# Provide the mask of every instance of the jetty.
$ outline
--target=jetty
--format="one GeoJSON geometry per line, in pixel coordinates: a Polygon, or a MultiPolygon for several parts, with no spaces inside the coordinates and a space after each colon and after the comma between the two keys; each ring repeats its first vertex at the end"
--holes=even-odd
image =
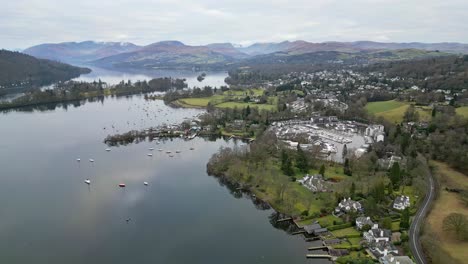
{"type": "Polygon", "coordinates": [[[306,258],[324,258],[333,259],[333,256],[332,256],[328,254],[308,254],[307,253],[306,258]]]}

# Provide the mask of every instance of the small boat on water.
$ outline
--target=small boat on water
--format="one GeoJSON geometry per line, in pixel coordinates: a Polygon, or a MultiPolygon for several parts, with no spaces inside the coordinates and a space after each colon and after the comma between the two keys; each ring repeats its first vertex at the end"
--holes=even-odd
{"type": "Polygon", "coordinates": [[[190,150],[194,150],[193,146],[192,148],[191,146],[190,150]]]}
{"type": "Polygon", "coordinates": [[[167,154],[171,153],[171,151],[166,151],[167,154]]]}
{"type": "Polygon", "coordinates": [[[155,149],[151,147],[150,146],[149,150],[152,151],[155,149]]]}
{"type": "Polygon", "coordinates": [[[169,157],[174,157],[174,155],[169,155],[169,157]]]}
{"type": "Polygon", "coordinates": [[[86,179],[84,182],[89,185],[91,182],[89,179],[86,179]]]}
{"type": "Polygon", "coordinates": [[[108,152],[112,150],[109,148],[104,149],[108,152]]]}
{"type": "Polygon", "coordinates": [[[94,159],[89,159],[89,162],[94,162],[94,159]]]}
{"type": "Polygon", "coordinates": [[[153,154],[151,153],[146,154],[149,156],[153,156],[153,154]]]}
{"type": "Polygon", "coordinates": [[[144,185],[147,186],[149,185],[148,182],[143,182],[144,185]]]}
{"type": "Polygon", "coordinates": [[[180,150],[176,150],[176,153],[180,153],[181,151],[180,150]]]}
{"type": "Polygon", "coordinates": [[[120,183],[118,186],[122,188],[126,187],[127,186],[123,183],[120,183]]]}
{"type": "Polygon", "coordinates": [[[158,149],[158,151],[163,151],[163,149],[158,149]]]}
{"type": "Polygon", "coordinates": [[[77,158],[76,161],[79,162],[82,160],[79,158],[77,158]]]}

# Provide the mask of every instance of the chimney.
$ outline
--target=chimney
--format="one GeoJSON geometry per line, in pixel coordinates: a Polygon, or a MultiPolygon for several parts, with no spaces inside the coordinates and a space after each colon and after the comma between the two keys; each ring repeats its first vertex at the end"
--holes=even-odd
{"type": "Polygon", "coordinates": [[[393,256],[390,258],[390,262],[393,262],[394,261],[394,257],[393,256]]]}
{"type": "Polygon", "coordinates": [[[380,236],[383,237],[384,235],[384,231],[382,229],[380,232],[380,236]]]}
{"type": "Polygon", "coordinates": [[[386,249],[384,249],[383,255],[386,256],[388,254],[388,250],[386,249]]]}
{"type": "Polygon", "coordinates": [[[367,220],[370,220],[370,217],[367,217],[367,220]]]}

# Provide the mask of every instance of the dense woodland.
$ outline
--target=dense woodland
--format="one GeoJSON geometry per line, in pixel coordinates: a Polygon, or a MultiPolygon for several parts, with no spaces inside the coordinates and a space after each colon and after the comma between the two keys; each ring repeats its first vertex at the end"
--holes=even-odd
{"type": "Polygon", "coordinates": [[[30,87],[46,85],[60,81],[65,81],[77,77],[81,74],[88,73],[91,71],[90,69],[77,67],[62,63],[43,59],[39,59],[22,53],[4,50],[0,50],[0,86],[8,87],[23,86],[30,87]]]}
{"type": "Polygon", "coordinates": [[[188,87],[184,79],[160,78],[156,78],[149,81],[138,81],[133,83],[130,81],[126,82],[122,81],[118,84],[107,87],[107,85],[99,80],[94,82],[80,82],[72,81],[56,84],[54,88],[44,90],[34,89],[17,98],[10,102],[4,102],[0,103],[0,109],[9,109],[17,107],[29,106],[33,106],[50,103],[55,103],[99,97],[111,95],[115,95],[115,96],[154,92],[158,91],[179,90],[188,87]]]}

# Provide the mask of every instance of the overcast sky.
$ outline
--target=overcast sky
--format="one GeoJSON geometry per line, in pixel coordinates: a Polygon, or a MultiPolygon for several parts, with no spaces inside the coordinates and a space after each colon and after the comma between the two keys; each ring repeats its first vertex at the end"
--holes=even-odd
{"type": "Polygon", "coordinates": [[[187,44],[204,44],[218,42],[229,42],[246,45],[255,42],[266,42],[301,39],[314,42],[331,41],[351,41],[362,40],[408,42],[461,42],[468,43],[468,0],[462,0],[327,0],[270,0],[266,1],[246,0],[235,0],[231,1],[213,0],[184,1],[178,0],[21,0],[2,0],[0,16],[0,48],[13,49],[22,49],[36,44],[86,40],[107,41],[124,41],[142,45],[164,40],[179,40],[187,44]]]}

